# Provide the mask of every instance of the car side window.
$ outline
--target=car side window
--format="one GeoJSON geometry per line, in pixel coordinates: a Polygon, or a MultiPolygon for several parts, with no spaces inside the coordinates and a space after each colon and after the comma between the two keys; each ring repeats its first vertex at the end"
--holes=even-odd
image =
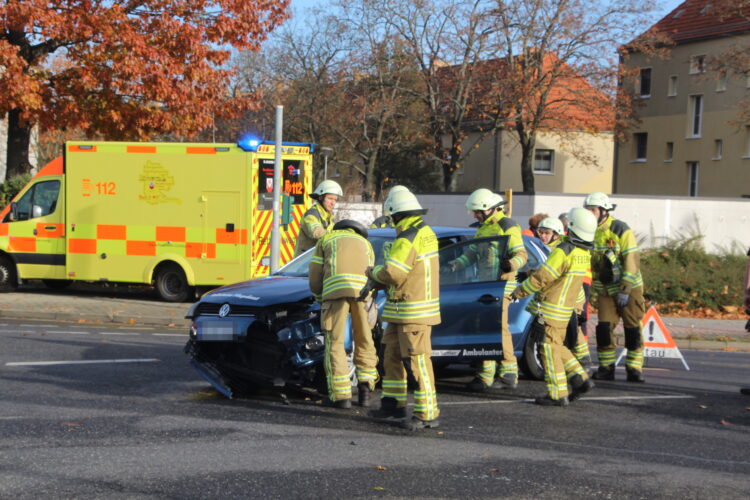
{"type": "Polygon", "coordinates": [[[507,247],[508,236],[493,237],[473,239],[444,247],[439,250],[439,255],[441,267],[441,285],[451,285],[494,281],[498,281],[501,273],[500,264],[507,247]]]}
{"type": "Polygon", "coordinates": [[[60,187],[60,180],[52,180],[39,182],[34,185],[16,202],[15,217],[14,221],[22,221],[45,216],[55,211],[60,187]]]}

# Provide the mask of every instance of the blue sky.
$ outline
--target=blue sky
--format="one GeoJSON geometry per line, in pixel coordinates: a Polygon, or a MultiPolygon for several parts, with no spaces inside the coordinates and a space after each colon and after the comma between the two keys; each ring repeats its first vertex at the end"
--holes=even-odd
{"type": "MultiPolygon", "coordinates": [[[[654,15],[653,23],[655,23],[685,0],[656,0],[660,6],[654,15]]],[[[291,2],[292,8],[296,9],[305,8],[317,5],[322,5],[328,3],[330,3],[329,0],[292,0],[291,2]]]]}

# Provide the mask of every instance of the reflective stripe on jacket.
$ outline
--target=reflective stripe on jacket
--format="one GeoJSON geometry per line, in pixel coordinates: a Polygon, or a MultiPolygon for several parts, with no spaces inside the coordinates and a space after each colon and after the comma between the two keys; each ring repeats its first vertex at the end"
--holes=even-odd
{"type": "Polygon", "coordinates": [[[591,261],[590,251],[575,246],[569,242],[561,242],[552,252],[544,264],[530,275],[513,293],[514,297],[521,298],[536,293],[539,308],[538,313],[543,316],[545,323],[555,326],[563,326],[567,324],[573,311],[583,298],[583,285],[584,279],[589,272],[591,261]]]}
{"type": "MultiPolygon", "coordinates": [[[[501,274],[499,279],[506,280],[505,294],[509,294],[516,288],[516,271],[525,265],[528,258],[522,238],[520,225],[500,211],[493,214],[481,223],[474,236],[476,238],[508,235],[507,255],[509,256],[512,268],[510,272],[501,274]]],[[[465,253],[456,260],[461,268],[466,268],[476,261],[480,262],[479,271],[481,279],[498,280],[499,268],[502,257],[491,253],[491,248],[497,247],[483,245],[485,255],[481,255],[477,249],[469,245],[465,253]]]]}
{"type": "Polygon", "coordinates": [[[317,241],[330,231],[332,227],[332,214],[323,208],[319,203],[315,202],[305,213],[302,218],[300,225],[300,229],[295,249],[295,257],[315,246],[317,241]]]}
{"type": "Polygon", "coordinates": [[[402,324],[436,325],[440,323],[438,240],[433,230],[417,216],[403,218],[396,226],[397,234],[383,265],[377,266],[372,270],[372,276],[379,282],[388,286],[388,296],[382,317],[385,321],[402,324]]]}
{"type": "Polygon", "coordinates": [[[632,288],[643,286],[643,282],[640,270],[640,252],[634,233],[627,224],[609,215],[597,228],[595,235],[594,248],[592,255],[593,288],[598,294],[615,295],[621,291],[629,294],[632,288]],[[621,279],[617,282],[605,285],[599,278],[604,271],[605,261],[605,252],[611,249],[614,253],[617,263],[621,268],[622,274],[621,279]]]}
{"type": "Polygon", "coordinates": [[[347,297],[357,297],[367,281],[365,273],[366,268],[374,264],[374,253],[371,243],[351,229],[332,230],[332,232],[322,237],[316,245],[313,257],[309,265],[309,286],[318,301],[330,300],[347,297]]]}

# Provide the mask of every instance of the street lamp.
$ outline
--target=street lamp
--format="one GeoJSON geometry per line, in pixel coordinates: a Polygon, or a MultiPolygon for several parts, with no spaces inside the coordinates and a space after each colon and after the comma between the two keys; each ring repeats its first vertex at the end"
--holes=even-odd
{"type": "Polygon", "coordinates": [[[324,160],[324,180],[327,180],[327,169],[328,157],[333,153],[333,149],[329,147],[321,147],[320,150],[320,154],[323,156],[324,160]]]}

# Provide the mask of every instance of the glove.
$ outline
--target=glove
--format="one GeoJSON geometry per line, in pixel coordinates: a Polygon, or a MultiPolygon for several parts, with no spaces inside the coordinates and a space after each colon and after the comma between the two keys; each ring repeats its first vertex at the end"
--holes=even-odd
{"type": "Polygon", "coordinates": [[[503,273],[507,273],[512,271],[513,270],[512,265],[509,259],[505,259],[500,263],[500,268],[503,273]]]}
{"type": "Polygon", "coordinates": [[[629,303],[630,299],[630,295],[626,293],[622,292],[621,292],[617,294],[616,299],[616,303],[617,307],[621,309],[626,307],[629,303]]]}
{"type": "Polygon", "coordinates": [[[374,287],[373,286],[374,283],[369,278],[366,284],[361,290],[357,299],[357,301],[365,301],[368,297],[372,291],[374,287]]]}

